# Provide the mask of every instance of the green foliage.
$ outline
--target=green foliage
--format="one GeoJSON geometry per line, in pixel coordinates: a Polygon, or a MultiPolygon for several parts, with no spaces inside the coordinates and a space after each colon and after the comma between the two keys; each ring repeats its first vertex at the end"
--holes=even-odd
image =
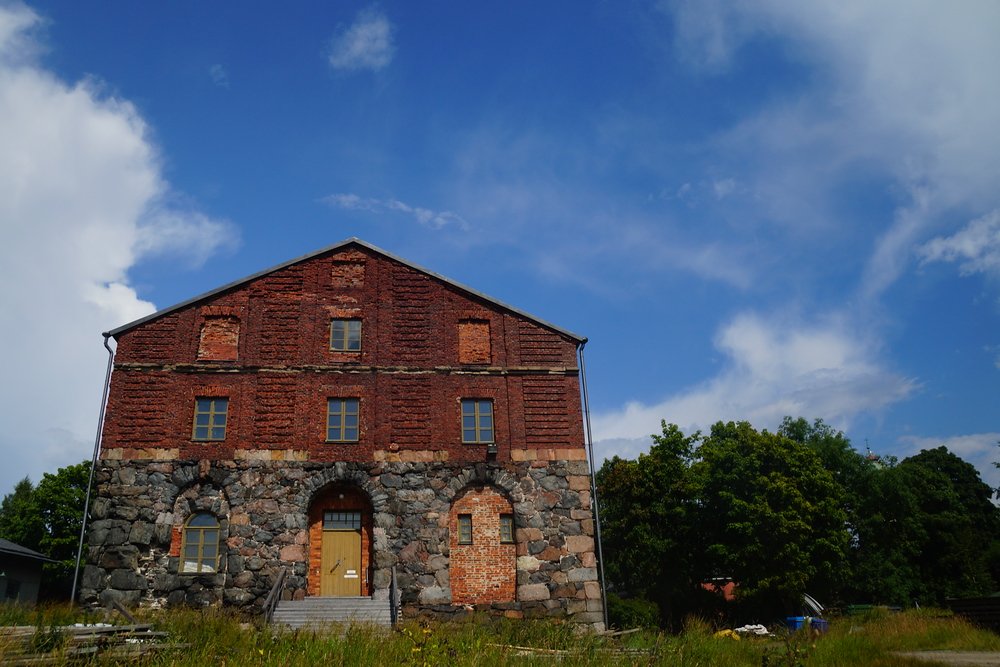
{"type": "Polygon", "coordinates": [[[37,550],[45,533],[45,527],[34,496],[35,489],[29,478],[25,477],[16,484],[13,492],[5,495],[0,506],[0,537],[11,541],[23,546],[37,550]]]}
{"type": "Polygon", "coordinates": [[[602,525],[602,546],[605,557],[605,570],[608,581],[626,597],[641,597],[659,604],[664,621],[677,625],[686,612],[687,602],[698,582],[694,579],[697,536],[692,510],[695,497],[689,474],[693,451],[700,439],[699,433],[687,437],[675,426],[663,422],[661,435],[654,435],[651,450],[634,461],[614,457],[603,465],[597,475],[602,525]]]}
{"type": "Polygon", "coordinates": [[[46,627],[43,622],[43,616],[39,612],[37,619],[35,633],[32,637],[29,646],[30,650],[35,653],[50,653],[59,649],[65,644],[67,637],[56,623],[52,622],[46,627]]]}
{"type": "Polygon", "coordinates": [[[614,628],[622,629],[643,628],[660,628],[660,615],[658,606],[654,603],[642,598],[622,598],[613,593],[609,593],[607,599],[608,610],[610,625],[614,628]]]}
{"type": "Polygon", "coordinates": [[[739,583],[739,595],[760,612],[779,614],[808,590],[822,595],[833,592],[844,577],[848,540],[842,490],[813,449],[788,437],[757,431],[745,423],[716,424],[708,437],[684,435],[677,426],[662,423],[662,434],[654,437],[650,451],[633,461],[616,458],[606,462],[598,474],[606,573],[612,589],[631,597],[641,597],[659,604],[664,622],[674,628],[685,615],[694,612],[714,615],[722,599],[703,590],[700,583],[715,577],[731,577],[739,583]]]}
{"type": "Polygon", "coordinates": [[[946,598],[992,594],[996,584],[995,574],[1000,563],[1000,516],[991,501],[992,489],[982,482],[974,467],[942,447],[923,451],[893,467],[871,467],[866,473],[856,525],[856,547],[853,554],[854,594],[855,598],[900,605],[923,604],[943,604],[946,598]]]}
{"type": "Polygon", "coordinates": [[[779,645],[766,648],[761,659],[761,667],[805,667],[810,654],[816,647],[809,629],[804,629],[797,632],[783,635],[779,645]]]}
{"type": "Polygon", "coordinates": [[[757,431],[746,422],[714,424],[710,435],[698,450],[699,462],[692,467],[699,503],[700,527],[708,537],[703,562],[713,576],[729,576],[739,583],[738,594],[743,602],[761,612],[777,615],[795,608],[806,590],[828,596],[844,577],[848,542],[842,488],[822,465],[819,456],[806,445],[777,434],[757,431]]]}
{"type": "Polygon", "coordinates": [[[795,608],[806,591],[829,604],[859,602],[903,605],[944,603],[945,598],[991,594],[1000,580],[1000,513],[991,501],[993,490],[982,482],[974,467],[942,447],[924,451],[897,464],[896,458],[859,454],[845,435],[821,421],[786,418],[775,435],[743,423],[717,423],[708,435],[685,436],[675,425],[662,424],[662,434],[654,436],[650,451],[634,460],[615,458],[605,463],[598,474],[607,580],[612,591],[657,603],[666,626],[677,628],[682,617],[692,612],[719,619],[735,613],[761,620],[774,619],[795,608]],[[738,609],[701,589],[701,581],[726,576],[737,582],[738,609]]]}
{"type": "Polygon", "coordinates": [[[45,473],[37,486],[33,486],[28,477],[18,482],[13,492],[6,495],[0,505],[0,536],[23,546],[41,552],[57,562],[44,564],[41,598],[69,597],[90,471],[90,461],[85,462],[59,469],[56,473],[45,473]]]}
{"type": "Polygon", "coordinates": [[[923,536],[920,555],[916,562],[921,584],[922,601],[941,605],[947,597],[963,597],[993,593],[994,585],[987,560],[990,547],[1000,531],[1000,520],[997,509],[991,502],[992,489],[982,481],[975,468],[943,447],[920,451],[920,453],[901,462],[897,469],[904,478],[906,487],[913,493],[918,513],[922,520],[923,536]]]}
{"type": "MultiPolygon", "coordinates": [[[[895,655],[894,651],[949,649],[987,651],[1000,651],[1000,637],[952,617],[942,618],[939,611],[872,616],[868,619],[834,619],[829,633],[816,637],[804,633],[762,639],[717,637],[711,624],[694,620],[677,636],[642,633],[615,638],[579,633],[569,624],[538,620],[500,620],[478,617],[463,622],[422,624],[411,622],[394,631],[366,626],[332,627],[323,631],[276,632],[274,628],[241,622],[240,616],[219,609],[140,611],[141,621],[169,634],[163,644],[173,645],[137,660],[148,667],[218,664],[247,666],[279,665],[291,667],[321,665],[423,664],[425,650],[432,654],[426,664],[445,664],[457,667],[507,667],[513,665],[607,666],[644,664],[668,666],[705,665],[745,666],[806,664],[810,667],[853,665],[900,667],[918,664],[914,659],[895,655]]],[[[3,624],[34,625],[45,635],[71,620],[93,622],[109,620],[101,615],[86,616],[79,608],[42,606],[40,615],[23,607],[15,618],[0,606],[3,624]]],[[[0,665],[23,657],[24,645],[7,642],[0,632],[0,665]]],[[[59,665],[80,664],[80,660],[57,650],[45,656],[45,664],[59,665]]],[[[117,660],[97,658],[87,664],[121,664],[117,660]]]]}

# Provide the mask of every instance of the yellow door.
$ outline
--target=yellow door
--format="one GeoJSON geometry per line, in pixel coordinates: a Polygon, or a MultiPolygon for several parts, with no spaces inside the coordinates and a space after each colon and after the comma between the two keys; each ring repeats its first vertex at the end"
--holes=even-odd
{"type": "MultiPolygon", "coordinates": [[[[362,573],[361,568],[361,529],[343,528],[323,529],[320,588],[320,596],[361,596],[362,573]]],[[[325,521],[325,525],[331,525],[325,521]]]]}

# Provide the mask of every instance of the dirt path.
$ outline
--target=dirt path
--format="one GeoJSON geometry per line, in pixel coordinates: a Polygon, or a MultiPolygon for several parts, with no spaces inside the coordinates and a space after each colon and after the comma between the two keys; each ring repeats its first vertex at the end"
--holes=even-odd
{"type": "Polygon", "coordinates": [[[1000,667],[1000,652],[947,651],[940,651],[927,651],[895,652],[896,655],[915,658],[922,661],[943,663],[950,666],[961,667],[1000,667]]]}

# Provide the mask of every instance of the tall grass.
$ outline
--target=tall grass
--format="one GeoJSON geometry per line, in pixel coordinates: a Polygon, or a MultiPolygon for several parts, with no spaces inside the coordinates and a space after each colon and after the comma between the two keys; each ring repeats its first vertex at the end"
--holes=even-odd
{"type": "MultiPolygon", "coordinates": [[[[194,610],[138,611],[140,620],[168,633],[170,648],[145,656],[133,663],[149,667],[217,664],[233,666],[392,665],[430,666],[443,665],[489,667],[556,664],[566,666],[662,665],[667,666],[828,667],[848,665],[874,665],[878,667],[927,666],[894,652],[933,649],[1000,651],[1000,636],[974,628],[958,618],[918,612],[834,619],[829,633],[818,638],[806,632],[758,639],[719,637],[709,623],[691,618],[679,636],[645,632],[614,638],[579,633],[572,625],[558,622],[478,618],[449,624],[408,622],[394,630],[363,626],[331,627],[321,631],[282,631],[246,621],[223,609],[194,610]]],[[[65,606],[34,609],[0,605],[0,625],[31,625],[44,631],[58,625],[106,620],[104,613],[90,614],[65,606]]],[[[7,664],[18,648],[0,634],[0,664],[7,664]]],[[[54,644],[49,655],[55,664],[71,664],[54,644]]],[[[114,664],[98,659],[90,664],[114,664]]]]}

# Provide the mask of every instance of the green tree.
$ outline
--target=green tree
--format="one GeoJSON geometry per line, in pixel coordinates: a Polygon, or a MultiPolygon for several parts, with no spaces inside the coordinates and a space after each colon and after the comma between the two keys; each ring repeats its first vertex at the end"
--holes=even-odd
{"type": "Polygon", "coordinates": [[[994,590],[1000,539],[1000,516],[991,501],[993,490],[982,481],[974,467],[942,446],[907,458],[897,465],[872,464],[866,471],[858,503],[852,559],[852,593],[855,599],[903,605],[920,604],[943,604],[946,598],[989,594],[994,590]]]}
{"type": "Polygon", "coordinates": [[[841,487],[823,466],[817,453],[804,444],[778,434],[757,431],[747,422],[718,423],[697,450],[698,462],[692,467],[699,507],[699,527],[708,539],[701,564],[716,576],[729,576],[738,582],[739,599],[763,618],[796,608],[806,591],[821,596],[830,597],[844,578],[849,537],[841,487]]]}
{"type": "Polygon", "coordinates": [[[16,484],[13,492],[6,494],[0,504],[0,537],[11,541],[28,548],[39,550],[42,537],[46,531],[39,511],[36,505],[35,489],[29,478],[25,477],[16,484]]]}
{"type": "Polygon", "coordinates": [[[662,434],[652,436],[653,444],[648,453],[642,454],[634,461],[617,457],[605,462],[597,474],[606,576],[612,589],[623,596],[648,599],[659,606],[662,620],[669,624],[679,623],[687,610],[698,582],[694,580],[697,536],[693,510],[694,500],[688,474],[693,450],[701,435],[685,436],[676,425],[661,422],[662,434]]]}
{"type": "Polygon", "coordinates": [[[854,499],[850,492],[855,491],[864,484],[866,465],[866,458],[855,450],[850,440],[841,432],[828,425],[821,419],[816,419],[811,423],[801,417],[795,419],[785,416],[778,430],[778,434],[807,446],[818,455],[823,466],[848,493],[844,498],[849,507],[854,499]]]}
{"type": "Polygon", "coordinates": [[[20,481],[12,493],[8,494],[0,504],[0,536],[42,553],[57,562],[44,564],[41,597],[54,598],[67,597],[70,593],[91,462],[85,462],[59,469],[56,473],[45,473],[36,487],[26,478],[20,481]]]}
{"type": "Polygon", "coordinates": [[[992,594],[994,585],[989,566],[989,550],[1000,534],[1000,514],[991,501],[994,490],[982,481],[976,468],[941,446],[905,459],[897,466],[908,488],[914,492],[926,535],[917,564],[921,585],[922,601],[943,603],[945,598],[992,594]]]}
{"type": "Polygon", "coordinates": [[[893,465],[870,462],[864,472],[862,483],[854,489],[854,512],[852,528],[851,569],[852,574],[846,593],[849,600],[901,605],[909,605],[920,596],[920,575],[917,562],[928,539],[917,490],[911,487],[910,480],[893,465]]]}

